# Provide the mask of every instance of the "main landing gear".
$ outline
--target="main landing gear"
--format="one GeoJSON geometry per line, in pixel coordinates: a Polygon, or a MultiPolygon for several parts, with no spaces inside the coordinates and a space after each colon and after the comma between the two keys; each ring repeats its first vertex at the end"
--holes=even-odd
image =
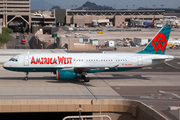
{"type": "Polygon", "coordinates": [[[28,80],[28,76],[29,72],[26,72],[26,77],[24,79],[26,82],[28,80]]]}
{"type": "Polygon", "coordinates": [[[84,82],[89,82],[91,80],[86,76],[88,75],[82,75],[82,77],[80,78],[84,79],[84,82]]]}

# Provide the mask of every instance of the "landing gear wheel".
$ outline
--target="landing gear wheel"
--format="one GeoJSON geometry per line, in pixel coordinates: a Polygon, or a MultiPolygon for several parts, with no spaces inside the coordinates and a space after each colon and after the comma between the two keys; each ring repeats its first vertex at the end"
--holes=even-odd
{"type": "Polygon", "coordinates": [[[85,79],[85,75],[83,75],[82,74],[81,79],[85,79]]]}
{"type": "Polygon", "coordinates": [[[28,76],[29,72],[26,72],[26,77],[24,79],[26,82],[28,80],[28,76]]]}
{"type": "Polygon", "coordinates": [[[25,77],[24,80],[27,81],[28,79],[28,77],[25,77]]]}
{"type": "Polygon", "coordinates": [[[84,80],[84,82],[89,82],[91,80],[87,77],[85,77],[84,80]]]}

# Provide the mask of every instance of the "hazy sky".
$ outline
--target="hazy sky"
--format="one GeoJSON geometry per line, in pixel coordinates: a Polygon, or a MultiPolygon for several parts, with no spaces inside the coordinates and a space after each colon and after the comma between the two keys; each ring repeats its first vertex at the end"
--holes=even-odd
{"type": "MultiPolygon", "coordinates": [[[[127,9],[127,5],[128,5],[128,9],[133,9],[133,5],[135,5],[134,8],[136,9],[140,7],[143,7],[154,8],[153,5],[156,5],[155,8],[162,8],[161,4],[162,5],[164,5],[164,8],[176,8],[180,7],[180,0],[88,0],[89,1],[97,4],[98,5],[102,5],[111,6],[117,9],[127,9]]],[[[49,6],[54,5],[61,6],[61,8],[72,8],[72,5],[74,5],[73,7],[74,9],[76,4],[77,6],[78,7],[82,6],[86,1],[87,3],[87,0],[44,0],[45,1],[49,3],[49,6]]],[[[38,0],[38,1],[42,1],[42,0],[38,0]]],[[[36,0],[31,0],[34,1],[36,0]]]]}

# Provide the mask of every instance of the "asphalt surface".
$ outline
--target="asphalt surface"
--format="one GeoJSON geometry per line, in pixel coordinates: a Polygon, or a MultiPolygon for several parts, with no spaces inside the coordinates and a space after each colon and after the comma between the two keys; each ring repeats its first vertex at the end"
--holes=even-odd
{"type": "Polygon", "coordinates": [[[118,86],[114,87],[111,87],[115,90],[126,99],[131,99],[141,101],[159,112],[168,118],[172,120],[179,120],[178,117],[178,112],[177,110],[171,111],[169,108],[169,106],[179,106],[180,104],[180,86],[164,86],[166,87],[158,86],[149,86],[127,87],[118,86]]]}
{"type": "Polygon", "coordinates": [[[56,80],[56,75],[49,73],[29,73],[29,81],[24,81],[25,73],[8,71],[0,67],[0,100],[4,100],[33,99],[130,99],[142,101],[159,112],[165,116],[169,119],[174,120],[178,120],[178,111],[170,111],[169,106],[180,106],[180,73],[179,75],[180,70],[180,66],[177,65],[180,61],[178,57],[177,59],[158,65],[136,70],[119,72],[105,72],[92,74],[88,74],[91,80],[89,83],[85,83],[82,79],[68,80],[56,80]]]}
{"type": "Polygon", "coordinates": [[[12,40],[8,42],[6,46],[7,46],[7,49],[33,49],[33,44],[32,46],[34,34],[28,34],[28,37],[24,37],[25,35],[21,33],[19,33],[19,39],[16,38],[16,33],[12,33],[14,34],[10,34],[11,39],[12,40]],[[21,43],[21,40],[24,39],[26,40],[26,43],[24,44],[21,43]]]}
{"type": "MultiPolygon", "coordinates": [[[[116,72],[105,72],[92,74],[88,74],[91,80],[88,84],[79,79],[73,80],[56,80],[56,75],[49,73],[29,73],[29,81],[24,81],[25,73],[15,72],[4,70],[1,66],[0,71],[0,100],[7,100],[30,99],[132,99],[141,101],[145,103],[159,112],[166,117],[171,120],[178,120],[178,111],[170,111],[168,106],[180,106],[180,57],[180,50],[173,50],[167,49],[166,54],[175,56],[175,59],[158,65],[145,67],[141,69],[132,70],[128,71],[116,72]]],[[[31,48],[31,44],[32,40],[30,36],[25,45],[21,44],[22,35],[18,41],[12,34],[12,40],[7,45],[7,49],[26,49],[31,48]]],[[[67,51],[73,53],[76,51],[67,51]]],[[[119,52],[126,52],[124,51],[116,51],[119,52]]],[[[51,50],[48,52],[52,52],[51,50]]],[[[105,50],[99,51],[101,52],[105,50]]]]}

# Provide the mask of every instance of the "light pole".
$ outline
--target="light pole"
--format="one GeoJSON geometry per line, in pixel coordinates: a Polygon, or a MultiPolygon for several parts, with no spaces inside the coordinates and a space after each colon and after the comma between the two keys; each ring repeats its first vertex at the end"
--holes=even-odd
{"type": "Polygon", "coordinates": [[[68,52],[70,49],[70,42],[71,32],[72,31],[68,30],[68,52]]]}
{"type": "Polygon", "coordinates": [[[79,111],[79,120],[80,120],[81,116],[81,112],[82,110],[80,105],[79,108],[75,109],[79,111]]]}
{"type": "Polygon", "coordinates": [[[134,11],[134,6],[136,5],[133,5],[133,9],[134,11]]]}
{"type": "Polygon", "coordinates": [[[43,48],[43,44],[41,44],[42,50],[43,48]]]}

